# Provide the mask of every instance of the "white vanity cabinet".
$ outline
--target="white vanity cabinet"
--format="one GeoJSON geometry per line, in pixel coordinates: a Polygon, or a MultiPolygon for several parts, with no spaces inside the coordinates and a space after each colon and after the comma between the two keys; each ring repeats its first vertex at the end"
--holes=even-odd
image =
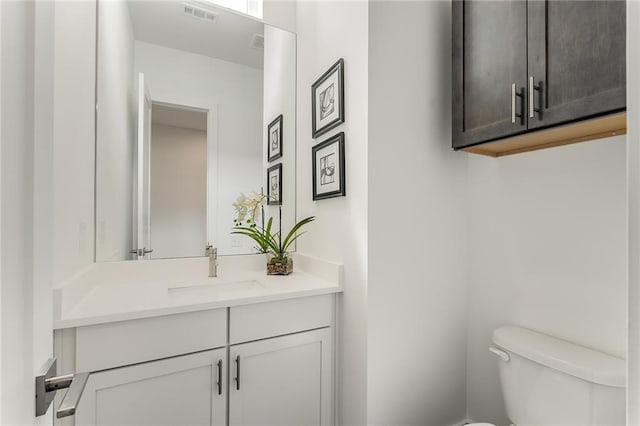
{"type": "Polygon", "coordinates": [[[54,422],[59,425],[129,425],[332,426],[334,416],[334,328],[335,294],[327,294],[214,309],[56,330],[56,355],[63,373],[91,372],[75,416],[54,422]]]}

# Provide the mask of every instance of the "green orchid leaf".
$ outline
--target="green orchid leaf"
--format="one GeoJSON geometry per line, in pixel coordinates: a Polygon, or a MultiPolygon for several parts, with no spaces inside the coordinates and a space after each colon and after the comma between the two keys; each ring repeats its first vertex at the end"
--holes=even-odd
{"type": "Polygon", "coordinates": [[[286,253],[290,245],[301,236],[305,234],[307,232],[305,231],[297,234],[290,239],[287,246],[283,247],[283,252],[285,252],[286,253]]]}
{"type": "MultiPolygon", "coordinates": [[[[243,235],[252,239],[257,244],[256,249],[260,252],[273,254],[273,259],[278,262],[286,261],[288,249],[298,238],[307,232],[299,232],[302,227],[315,220],[314,216],[308,217],[296,223],[283,239],[282,220],[280,215],[280,229],[276,232],[273,231],[273,217],[269,218],[265,227],[264,218],[264,208],[260,203],[262,227],[258,225],[253,217],[249,218],[244,224],[239,218],[235,219],[231,234],[243,235]]],[[[243,199],[242,193],[239,200],[243,199]]],[[[258,205],[254,206],[257,210],[258,205]]]]}
{"type": "Polygon", "coordinates": [[[296,239],[292,240],[298,230],[303,226],[315,220],[315,216],[311,216],[304,219],[303,219],[294,225],[287,235],[282,245],[285,249],[289,247],[289,245],[296,239]]]}

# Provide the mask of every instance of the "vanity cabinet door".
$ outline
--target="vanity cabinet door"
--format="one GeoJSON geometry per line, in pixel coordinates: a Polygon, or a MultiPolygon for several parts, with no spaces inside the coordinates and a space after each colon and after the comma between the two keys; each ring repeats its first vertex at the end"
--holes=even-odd
{"type": "Polygon", "coordinates": [[[76,414],[75,425],[134,425],[138,426],[208,425],[224,426],[226,410],[226,349],[220,349],[108,370],[91,374],[76,414]],[[223,381],[218,385],[219,378],[223,381]]]}
{"type": "Polygon", "coordinates": [[[230,347],[229,418],[229,426],[330,426],[332,422],[332,351],[331,328],[321,329],[232,346],[230,347]]]}

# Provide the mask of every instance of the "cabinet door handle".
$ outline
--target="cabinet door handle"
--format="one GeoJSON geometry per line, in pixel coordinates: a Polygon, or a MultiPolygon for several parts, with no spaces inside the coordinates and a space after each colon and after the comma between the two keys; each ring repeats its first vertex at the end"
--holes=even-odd
{"type": "Polygon", "coordinates": [[[218,395],[222,395],[222,372],[223,362],[221,358],[217,363],[218,375],[217,383],[218,391],[218,395]]]}
{"type": "Polygon", "coordinates": [[[236,367],[236,375],[235,379],[236,383],[236,390],[240,390],[240,357],[238,354],[235,359],[236,367]]]}
{"type": "Polygon", "coordinates": [[[534,84],[534,77],[530,75],[529,80],[529,118],[535,118],[535,113],[539,113],[541,116],[541,108],[535,108],[534,101],[534,95],[535,91],[539,91],[539,105],[542,105],[542,81],[537,85],[534,84]]]}
{"type": "Polygon", "coordinates": [[[516,110],[516,97],[520,97],[521,108],[521,112],[524,106],[522,102],[524,98],[524,89],[518,91],[515,83],[512,83],[511,88],[511,123],[516,124],[516,118],[520,118],[521,123],[519,124],[524,124],[524,116],[522,113],[518,114],[516,110]]]}

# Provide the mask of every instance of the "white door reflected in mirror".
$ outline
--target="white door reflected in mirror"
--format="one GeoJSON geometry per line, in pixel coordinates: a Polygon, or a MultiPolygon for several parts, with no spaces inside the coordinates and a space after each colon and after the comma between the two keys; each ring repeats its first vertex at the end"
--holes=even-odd
{"type": "Polygon", "coordinates": [[[132,222],[134,226],[132,230],[132,238],[135,244],[130,252],[137,260],[149,259],[152,252],[150,237],[150,164],[151,134],[152,101],[145,80],[143,72],[138,74],[138,112],[137,135],[137,145],[135,166],[136,192],[136,201],[133,207],[134,216],[132,222]]]}

